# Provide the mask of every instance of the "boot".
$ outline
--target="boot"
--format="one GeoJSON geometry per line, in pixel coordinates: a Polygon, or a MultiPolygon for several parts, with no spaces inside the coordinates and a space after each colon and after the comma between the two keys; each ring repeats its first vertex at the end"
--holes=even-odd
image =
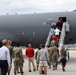
{"type": "Polygon", "coordinates": [[[62,71],[65,71],[65,68],[63,66],[62,71]]]}

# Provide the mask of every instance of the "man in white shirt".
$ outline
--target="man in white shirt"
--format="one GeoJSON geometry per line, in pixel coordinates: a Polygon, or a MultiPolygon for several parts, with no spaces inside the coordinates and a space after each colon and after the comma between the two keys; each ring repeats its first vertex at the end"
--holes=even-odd
{"type": "Polygon", "coordinates": [[[10,58],[9,49],[5,46],[7,46],[7,40],[5,38],[2,42],[2,46],[3,45],[0,49],[0,63],[1,73],[2,75],[6,75],[8,71],[9,69],[10,71],[10,58]]]}
{"type": "Polygon", "coordinates": [[[57,28],[53,31],[55,31],[55,34],[59,39],[60,31],[58,28],[59,27],[55,27],[57,28]]]}

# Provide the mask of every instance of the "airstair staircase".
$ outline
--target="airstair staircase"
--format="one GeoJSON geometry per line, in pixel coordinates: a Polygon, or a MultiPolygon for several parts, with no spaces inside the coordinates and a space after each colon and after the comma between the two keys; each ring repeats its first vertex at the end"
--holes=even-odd
{"type": "Polygon", "coordinates": [[[64,45],[65,35],[66,37],[66,32],[70,32],[70,27],[68,22],[64,22],[63,25],[62,30],[60,35],[59,44],[59,49],[60,51],[60,47],[64,45]]]}
{"type": "MultiPolygon", "coordinates": [[[[60,35],[59,44],[59,51],[60,49],[60,48],[63,44],[64,46],[65,35],[66,37],[66,32],[70,32],[70,26],[68,22],[64,22],[63,25],[62,30],[60,35]]],[[[45,48],[48,47],[46,46],[50,44],[51,36],[51,27],[50,30],[45,44],[45,48]]]]}
{"type": "Polygon", "coordinates": [[[45,49],[47,46],[48,45],[50,44],[51,37],[51,27],[47,38],[45,45],[45,49]]]}

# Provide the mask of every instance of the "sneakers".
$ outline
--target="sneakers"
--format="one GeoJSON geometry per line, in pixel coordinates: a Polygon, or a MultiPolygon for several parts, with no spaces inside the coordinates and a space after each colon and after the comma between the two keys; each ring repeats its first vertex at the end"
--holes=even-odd
{"type": "Polygon", "coordinates": [[[31,72],[31,70],[28,71],[31,72]]]}
{"type": "Polygon", "coordinates": [[[42,73],[40,74],[45,74],[43,70],[42,69],[42,73]]]}
{"type": "Polygon", "coordinates": [[[32,70],[35,71],[37,69],[32,70]]]}
{"type": "MultiPolygon", "coordinates": [[[[29,72],[32,72],[30,69],[29,72]]],[[[35,71],[37,69],[32,70],[35,71]]]]}
{"type": "Polygon", "coordinates": [[[51,69],[51,66],[49,66],[49,69],[51,69]]]}

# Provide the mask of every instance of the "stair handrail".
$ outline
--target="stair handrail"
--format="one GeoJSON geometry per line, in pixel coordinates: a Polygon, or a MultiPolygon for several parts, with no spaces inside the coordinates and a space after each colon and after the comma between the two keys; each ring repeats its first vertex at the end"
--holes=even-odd
{"type": "Polygon", "coordinates": [[[51,29],[50,29],[47,39],[45,44],[45,48],[48,47],[46,46],[50,44],[51,34],[51,29]]]}
{"type": "Polygon", "coordinates": [[[66,31],[66,22],[64,22],[62,28],[60,37],[59,42],[59,49],[60,51],[60,47],[64,45],[64,41],[65,37],[66,33],[65,35],[66,31]]]}

